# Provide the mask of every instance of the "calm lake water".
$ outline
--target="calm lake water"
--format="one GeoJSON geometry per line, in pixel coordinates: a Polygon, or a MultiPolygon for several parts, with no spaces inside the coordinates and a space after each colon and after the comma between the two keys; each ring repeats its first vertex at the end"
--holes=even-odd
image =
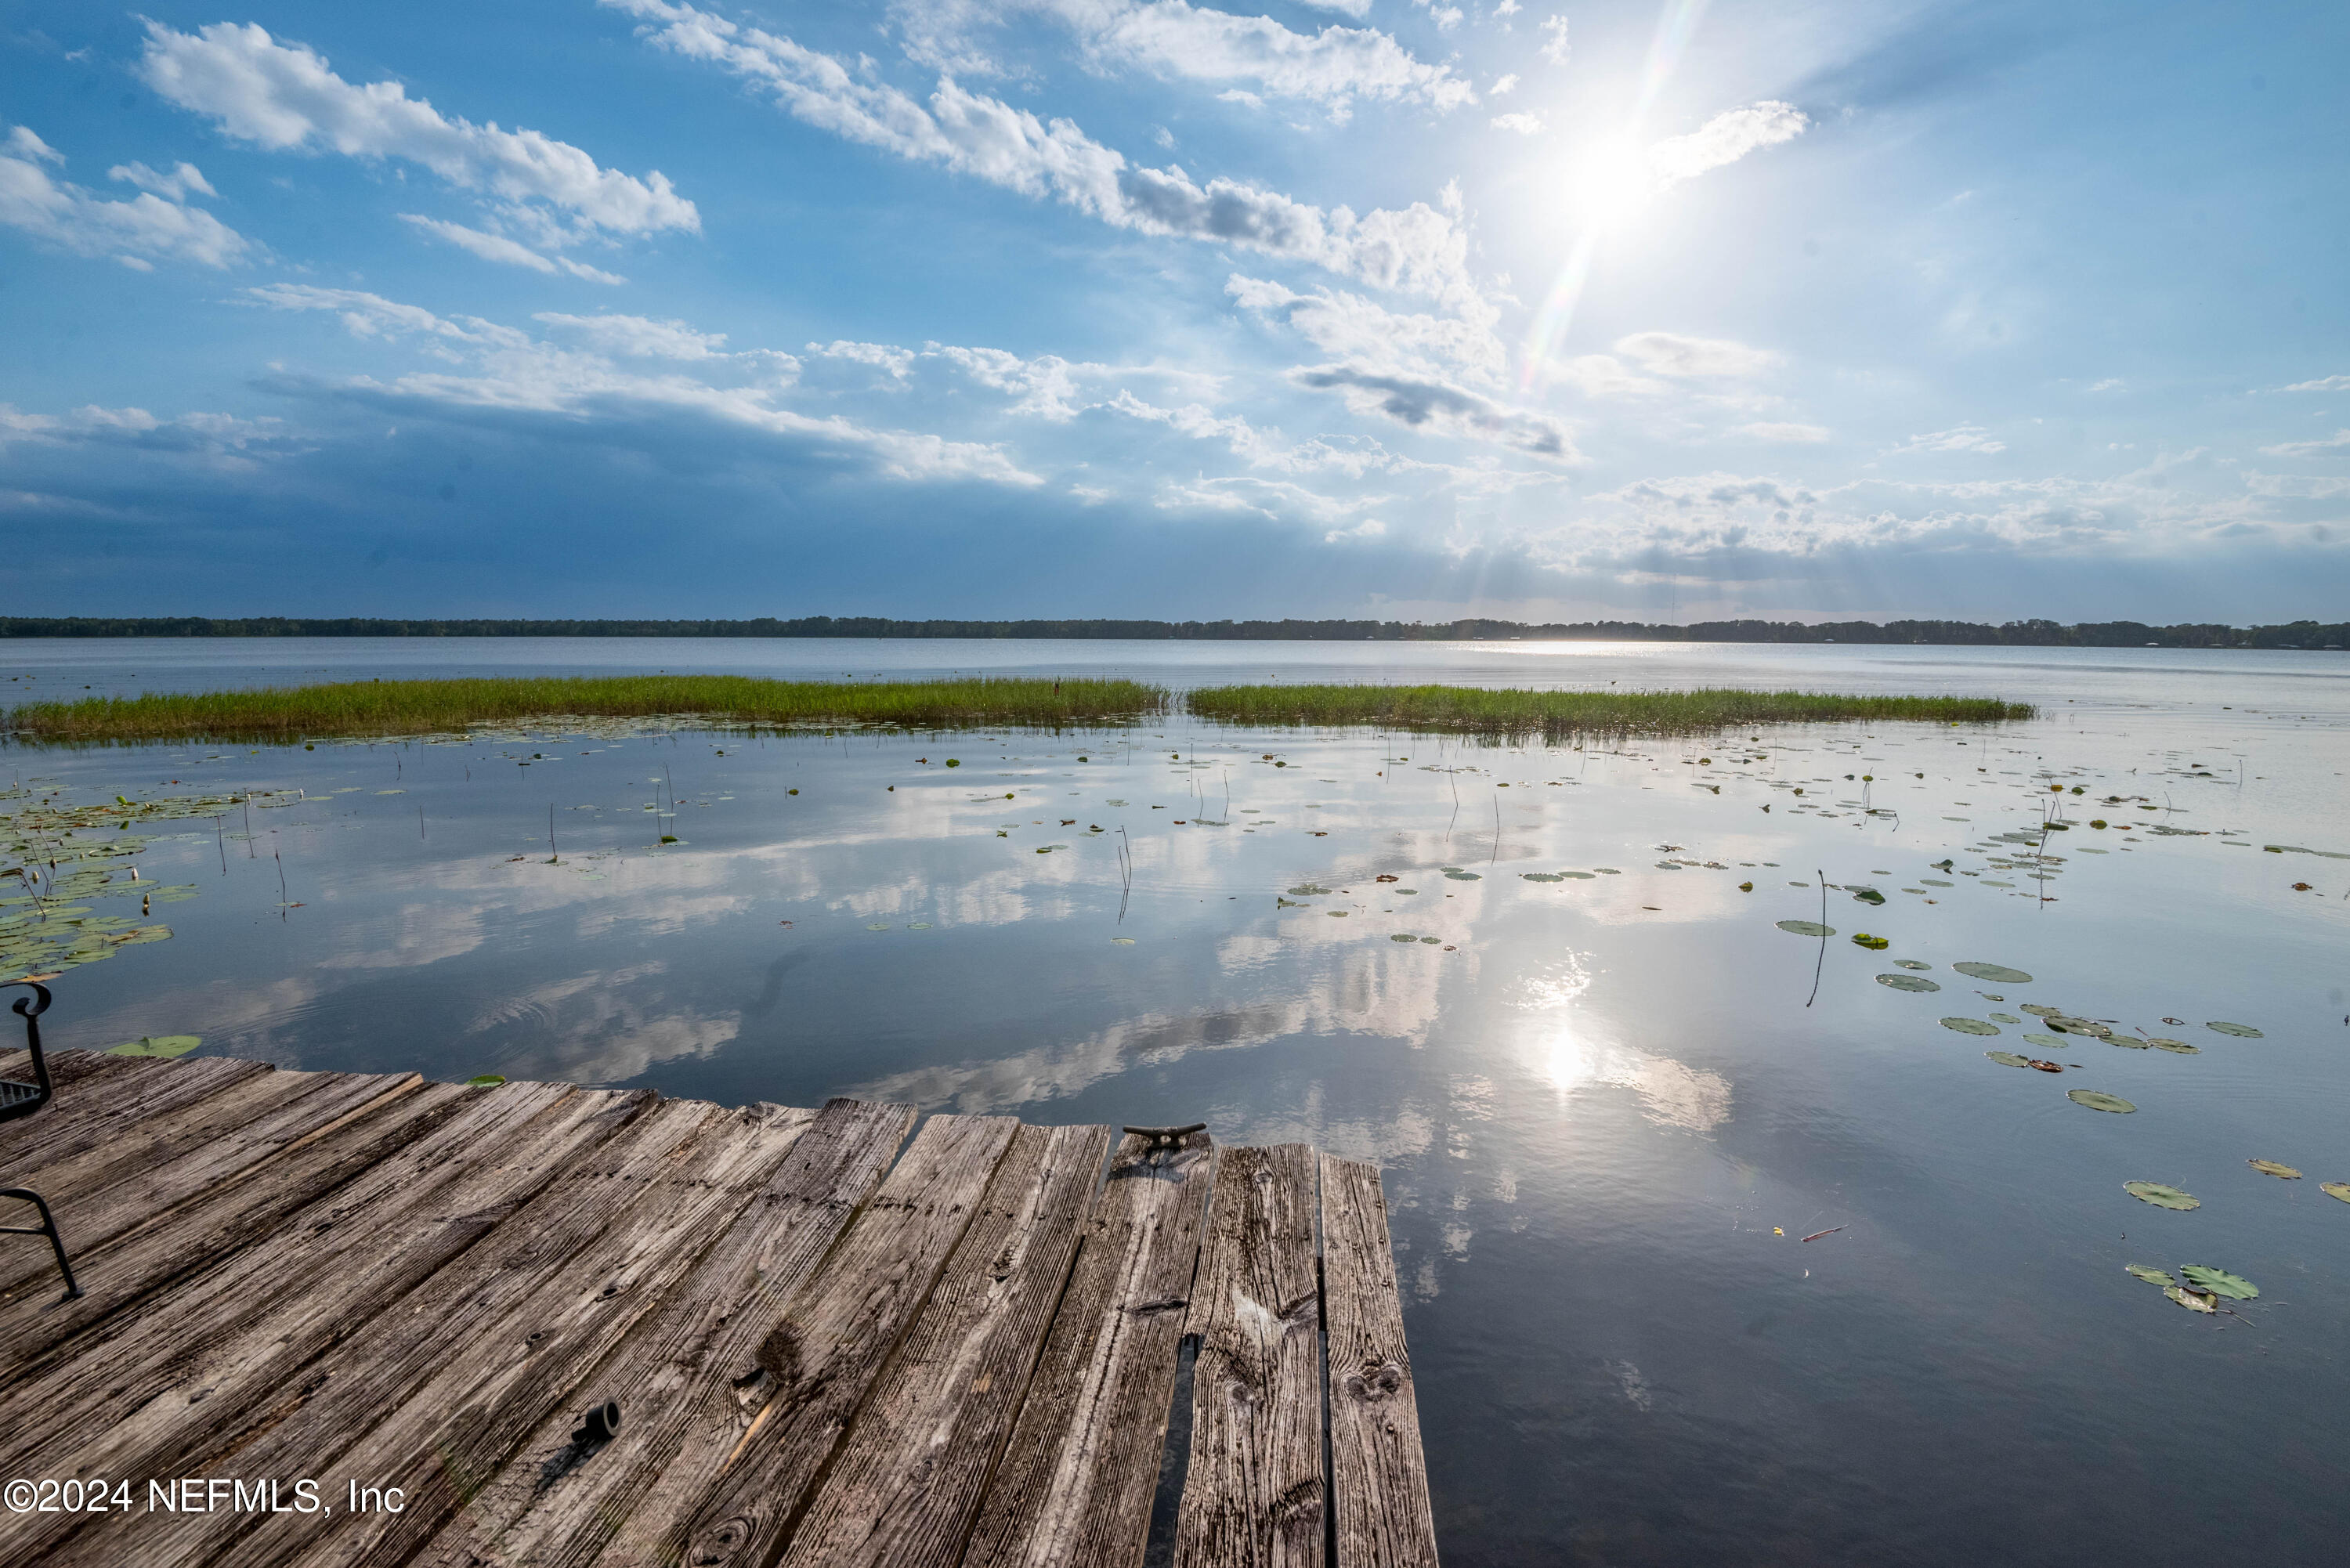
{"type": "Polygon", "coordinates": [[[300,790],[306,803],[143,826],[141,879],[196,891],[154,911],[174,934],[61,979],[49,1038],[69,1047],[172,1033],[291,1066],[576,1079],[733,1102],[864,1095],[1046,1122],[1207,1122],[1228,1143],[1302,1139],[1386,1167],[1442,1549],[1448,1564],[2074,1564],[2163,1559],[2339,1563],[2350,1520],[2350,1207],[2319,1188],[2350,1179],[2350,655],[1697,645],[336,640],[0,643],[5,698],[368,677],[664,669],[826,677],[987,672],[1662,688],[1702,684],[2000,695],[2041,703],[2043,718],[1992,729],[1835,725],[1617,747],[1491,747],[1398,734],[1226,731],[1176,718],[1121,733],[802,736],[536,734],[441,744],[6,750],[18,817],[40,801],[300,790]],[[2124,1269],[2223,1268],[2261,1293],[2205,1317],[2124,1269]],[[2106,1023],[2116,1039],[2050,1034],[2024,1003],[2106,1023]],[[2191,1213],[2137,1201],[2133,1179],[2193,1193],[2191,1213]],[[2075,1104],[2071,1089],[2121,1097],[2126,1115],[2075,1104]],[[2057,1074],[2002,1064],[1987,1049],[2055,1062],[2057,1074]],[[1970,977],[1960,961],[2007,966],[2030,981],[1970,977]],[[1825,919],[1825,943],[1777,926],[1825,919]]]}

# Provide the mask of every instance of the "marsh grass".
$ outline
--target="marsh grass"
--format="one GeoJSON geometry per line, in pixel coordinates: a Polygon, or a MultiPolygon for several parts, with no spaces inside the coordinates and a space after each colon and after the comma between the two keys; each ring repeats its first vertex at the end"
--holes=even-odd
{"type": "Polygon", "coordinates": [[[704,675],[371,681],[188,694],[167,693],[25,704],[9,714],[9,725],[24,739],[65,742],[178,739],[285,741],[435,732],[552,716],[634,719],[681,716],[752,725],[846,725],[926,729],[1006,725],[1053,727],[1120,722],[1165,710],[1168,695],[1162,688],[1124,680],[979,679],[907,681],[809,682],[704,675]]]}
{"type": "Polygon", "coordinates": [[[1981,698],[1847,695],[1722,689],[1652,692],[1568,691],[1430,685],[1409,686],[1255,684],[1197,689],[1187,695],[1186,706],[1195,716],[1235,725],[1372,725],[1398,729],[1558,738],[1579,733],[1697,733],[1768,723],[1825,722],[1857,720],[1972,722],[2030,718],[2037,711],[2032,705],[1981,698]]]}

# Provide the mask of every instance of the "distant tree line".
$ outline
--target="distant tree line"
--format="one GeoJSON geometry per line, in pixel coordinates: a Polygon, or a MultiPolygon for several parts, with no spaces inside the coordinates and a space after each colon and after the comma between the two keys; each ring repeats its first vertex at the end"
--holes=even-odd
{"type": "Polygon", "coordinates": [[[2350,649],[2350,624],[2308,621],[2244,628],[2216,624],[2152,625],[2126,621],[2066,625],[2045,619],[2013,620],[1997,625],[1943,620],[1860,621],[1813,624],[1748,619],[1665,626],[1633,622],[1524,623],[1479,618],[1431,623],[1362,620],[903,620],[858,617],[716,620],[296,618],[0,618],[0,638],[585,637],[645,638],[1299,640],[1590,640],[1958,645],[1961,646],[2350,649]]]}

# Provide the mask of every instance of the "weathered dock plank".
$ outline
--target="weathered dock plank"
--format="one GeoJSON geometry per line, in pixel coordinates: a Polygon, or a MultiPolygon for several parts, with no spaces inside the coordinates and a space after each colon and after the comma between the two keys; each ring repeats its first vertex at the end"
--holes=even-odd
{"type": "Polygon", "coordinates": [[[1331,1568],[1435,1568],[1438,1559],[1414,1386],[1382,1185],[1376,1167],[1324,1154],[1321,1158],[1322,1226],[1335,1552],[1331,1568]]]}
{"type": "Polygon", "coordinates": [[[1294,1146],[1254,1149],[1128,1137],[1109,1158],[1107,1127],[1024,1127],[1009,1117],[935,1116],[907,1146],[914,1108],[837,1099],[819,1111],[665,1101],[652,1092],[428,1085],[411,1075],[302,1074],[210,1058],[180,1063],[58,1053],[59,1102],[0,1135],[0,1169],[51,1192],[88,1293],[67,1302],[42,1250],[0,1248],[0,1474],[153,1479],[202,1487],[261,1477],[318,1479],[328,1511],[274,1510],[254,1503],[0,1513],[0,1561],[153,1568],[1139,1568],[1158,1485],[1181,1339],[1201,1345],[1172,1546],[1178,1568],[1436,1568],[1433,1525],[1384,1199],[1376,1168],[1294,1146]],[[348,1482],[385,1489],[398,1507],[343,1507],[348,1482]],[[625,1411],[617,1433],[579,1427],[607,1399],[625,1411]]]}
{"type": "Polygon", "coordinates": [[[912,1106],[837,1100],[827,1105],[736,1223],[597,1372],[590,1387],[623,1397],[629,1415],[619,1434],[588,1455],[571,1440],[576,1410],[543,1417],[506,1464],[441,1530],[414,1561],[438,1568],[577,1567],[613,1549],[615,1562],[659,1562],[659,1539],[697,1505],[707,1480],[738,1441],[761,1381],[755,1355],[781,1312],[880,1181],[915,1118],[912,1106]],[[690,1484],[681,1467],[691,1468],[706,1479],[690,1484]]]}
{"type": "Polygon", "coordinates": [[[767,1396],[698,1507],[688,1516],[679,1543],[696,1568],[764,1568],[859,1404],[967,1229],[1018,1124],[1012,1117],[932,1116],[837,1249],[793,1299],[758,1349],[757,1364],[767,1396]]]}
{"type": "Polygon", "coordinates": [[[1145,1138],[1129,1135],[1120,1143],[1081,1241],[1079,1257],[1015,1428],[986,1495],[964,1561],[974,1568],[1133,1568],[1142,1558],[1177,1371],[1177,1353],[1191,1294],[1216,1152],[1206,1135],[1196,1135],[1176,1150],[1153,1150],[1145,1138]]]}
{"type": "Polygon", "coordinates": [[[1222,1159],[1211,1202],[1211,1223],[1186,1330],[1199,1339],[1188,1471],[1176,1521],[1175,1568],[1321,1568],[1326,1557],[1319,1285],[1315,1264],[1315,1151],[1301,1144],[1264,1148],[1227,1148],[1222,1159]]]}
{"type": "Polygon", "coordinates": [[[794,1532],[782,1568],[954,1568],[992,1468],[1018,1409],[1077,1249],[1081,1222],[1093,1198],[1112,1135],[1107,1127],[1019,1127],[975,1216],[897,1355],[875,1386],[822,1490],[794,1532]]]}

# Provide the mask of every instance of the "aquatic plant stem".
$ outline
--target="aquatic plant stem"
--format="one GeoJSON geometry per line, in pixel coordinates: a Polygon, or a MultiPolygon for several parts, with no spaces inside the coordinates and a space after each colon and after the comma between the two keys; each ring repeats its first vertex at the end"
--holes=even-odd
{"type": "Polygon", "coordinates": [[[1814,870],[1819,883],[1822,905],[1821,919],[1822,934],[1815,967],[1814,981],[1811,994],[1806,1002],[1806,1009],[1810,1008],[1815,1000],[1824,967],[1827,939],[1827,901],[1824,870],[1814,870]]]}

